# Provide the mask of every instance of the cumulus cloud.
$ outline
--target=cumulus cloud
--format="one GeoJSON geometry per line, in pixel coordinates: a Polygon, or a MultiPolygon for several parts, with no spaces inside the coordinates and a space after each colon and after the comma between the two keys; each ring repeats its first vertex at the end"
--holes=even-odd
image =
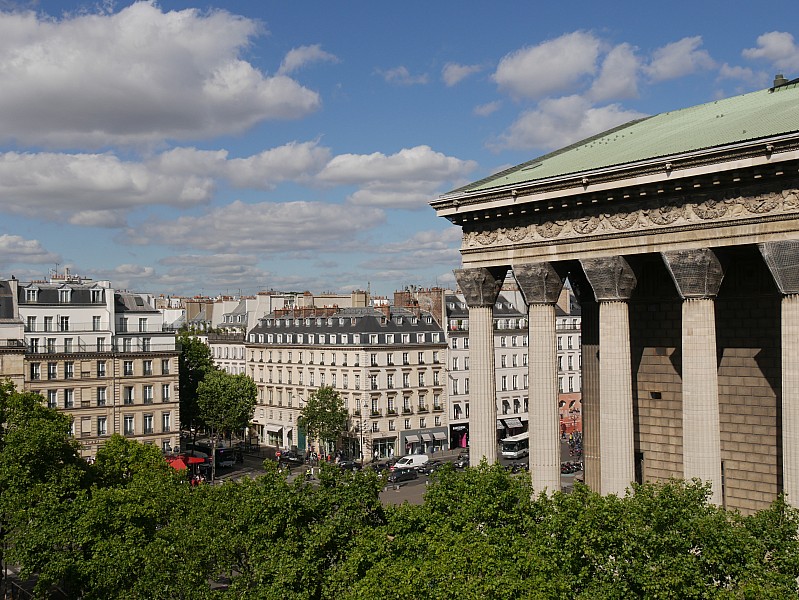
{"type": "Polygon", "coordinates": [[[544,42],[535,46],[522,48],[503,57],[492,77],[500,88],[519,98],[538,99],[550,94],[573,90],[583,78],[592,75],[595,71],[601,45],[601,41],[590,33],[577,31],[544,42]]]}
{"type": "Polygon", "coordinates": [[[635,111],[624,109],[617,104],[595,107],[586,99],[576,95],[553,99],[547,99],[539,103],[538,108],[524,112],[510,128],[491,146],[497,149],[509,148],[514,149],[528,149],[532,148],[551,149],[562,147],[629,121],[646,116],[635,111]]]}
{"type": "Polygon", "coordinates": [[[470,75],[481,71],[482,67],[479,65],[463,65],[455,63],[447,63],[442,70],[442,77],[446,86],[451,87],[455,85],[470,75]]]}
{"type": "Polygon", "coordinates": [[[429,78],[428,78],[427,74],[415,75],[411,75],[406,66],[399,66],[394,68],[386,70],[378,70],[377,72],[383,77],[386,82],[397,85],[407,86],[428,83],[429,78]]]}
{"type": "Polygon", "coordinates": [[[147,244],[151,243],[225,253],[236,252],[286,252],[300,250],[319,250],[340,249],[350,244],[357,247],[356,236],[384,222],[385,218],[383,211],[372,208],[358,208],[356,219],[351,206],[304,201],[273,203],[264,202],[251,204],[236,201],[228,205],[212,209],[199,216],[183,216],[171,221],[149,221],[142,226],[128,232],[128,243],[147,244]]]}
{"type": "Polygon", "coordinates": [[[493,101],[488,103],[477,106],[474,108],[473,113],[477,116],[485,117],[490,115],[500,109],[501,105],[501,101],[493,101]]]}
{"type": "Polygon", "coordinates": [[[313,175],[325,166],[330,158],[330,150],[321,146],[316,142],[293,142],[247,157],[230,159],[226,150],[216,150],[210,151],[187,147],[174,149],[163,153],[155,161],[161,171],[174,175],[197,175],[201,173],[227,179],[235,188],[270,189],[282,181],[300,181],[313,175]]]}
{"type": "Polygon", "coordinates": [[[643,68],[653,82],[669,80],[684,76],[700,71],[714,68],[716,64],[707,51],[700,49],[702,42],[701,36],[687,37],[662,47],[656,50],[650,63],[643,68]]]}
{"type": "Polygon", "coordinates": [[[395,255],[404,261],[446,264],[458,264],[460,257],[459,249],[462,237],[462,232],[460,227],[451,226],[443,230],[426,230],[415,233],[412,237],[399,242],[384,244],[375,249],[381,256],[381,260],[385,260],[384,254],[395,255]]]}
{"type": "Polygon", "coordinates": [[[466,161],[435,152],[428,146],[419,146],[412,148],[404,149],[390,156],[380,153],[366,155],[344,154],[334,157],[319,174],[318,180],[326,184],[345,185],[357,185],[361,188],[347,199],[350,203],[362,206],[376,206],[387,208],[419,209],[427,206],[431,198],[443,183],[462,178],[476,167],[475,161],[466,161]]]}
{"type": "Polygon", "coordinates": [[[323,62],[336,63],[340,60],[334,55],[322,50],[319,44],[303,46],[293,49],[287,53],[278,71],[279,74],[289,74],[309,64],[323,62]]]}
{"type": "Polygon", "coordinates": [[[743,50],[742,54],[745,58],[759,60],[761,59],[771,61],[775,67],[791,72],[799,71],[799,46],[795,43],[793,35],[787,32],[772,31],[764,34],[757,38],[757,47],[743,50]]]}
{"type": "Polygon", "coordinates": [[[764,86],[768,81],[768,76],[761,72],[754,72],[751,68],[739,66],[733,66],[726,63],[721,65],[717,78],[719,80],[732,80],[739,81],[750,86],[764,86]]]}
{"type": "Polygon", "coordinates": [[[51,264],[63,262],[61,256],[55,253],[47,251],[38,240],[34,240],[26,239],[18,235],[4,234],[0,236],[0,256],[2,256],[4,264],[51,264]]]}
{"type": "Polygon", "coordinates": [[[204,12],[193,9],[164,12],[153,2],[136,2],[113,14],[81,14],[56,20],[38,16],[35,12],[0,14],[0,137],[22,143],[58,147],[97,147],[109,144],[135,144],[159,142],[168,139],[195,139],[240,132],[265,119],[299,118],[319,109],[321,102],[318,94],[283,74],[268,77],[239,56],[261,29],[257,22],[219,10],[204,12]]]}
{"type": "Polygon", "coordinates": [[[638,75],[640,67],[640,59],[636,56],[634,48],[628,44],[624,43],[616,46],[605,57],[599,75],[593,82],[588,94],[589,99],[597,102],[638,97],[638,75]]]}
{"type": "Polygon", "coordinates": [[[158,204],[185,207],[208,202],[214,189],[214,180],[196,173],[184,175],[169,175],[138,162],[126,162],[111,154],[7,153],[0,154],[0,211],[49,220],[67,221],[79,225],[111,226],[120,225],[120,213],[136,207],[158,204]]]}

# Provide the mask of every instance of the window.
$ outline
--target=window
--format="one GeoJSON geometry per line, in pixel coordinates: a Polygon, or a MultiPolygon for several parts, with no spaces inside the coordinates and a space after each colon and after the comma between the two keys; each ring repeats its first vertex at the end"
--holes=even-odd
{"type": "Polygon", "coordinates": [[[409,357],[409,353],[405,352],[402,355],[403,366],[404,365],[410,365],[409,357]]]}
{"type": "Polygon", "coordinates": [[[34,354],[39,353],[39,339],[37,338],[33,338],[29,340],[29,352],[34,354]]]}
{"type": "Polygon", "coordinates": [[[407,419],[404,419],[404,428],[407,430],[411,428],[411,421],[409,418],[405,418],[407,419]]]}
{"type": "Polygon", "coordinates": [[[420,417],[419,422],[419,427],[421,428],[425,428],[426,426],[426,418],[424,417],[420,417]]]}
{"type": "Polygon", "coordinates": [[[170,373],[170,360],[168,359],[162,359],[161,364],[161,371],[163,375],[166,375],[170,373]]]}
{"type": "Polygon", "coordinates": [[[69,353],[73,352],[73,338],[64,338],[64,352],[69,353]]]}
{"type": "Polygon", "coordinates": [[[573,349],[573,336],[568,336],[567,339],[567,348],[569,349],[573,349]]]}
{"type": "Polygon", "coordinates": [[[132,348],[132,342],[131,338],[123,338],[122,342],[122,351],[125,352],[131,352],[132,348]]]}
{"type": "Polygon", "coordinates": [[[103,302],[103,291],[100,289],[95,289],[91,290],[91,302],[94,303],[98,303],[103,302]]]}
{"type": "Polygon", "coordinates": [[[410,374],[408,373],[403,373],[403,387],[405,388],[409,388],[410,386],[410,374]]]}
{"type": "Polygon", "coordinates": [[[141,332],[147,332],[147,319],[145,318],[139,318],[138,321],[139,327],[138,331],[141,332]]]}
{"type": "Polygon", "coordinates": [[[106,362],[104,361],[97,361],[96,368],[97,377],[105,377],[106,375],[106,362]]]}
{"type": "Polygon", "coordinates": [[[513,390],[517,390],[518,388],[518,375],[514,374],[512,377],[512,388],[513,390]]]}
{"type": "Polygon", "coordinates": [[[107,418],[103,416],[97,418],[97,436],[107,436],[107,418]]]}
{"type": "Polygon", "coordinates": [[[356,374],[355,373],[354,379],[355,377],[354,383],[355,385],[354,386],[356,390],[360,390],[360,375],[356,374]]]}
{"type": "Polygon", "coordinates": [[[389,420],[388,423],[388,430],[391,431],[395,431],[396,429],[395,421],[393,420],[389,420]]]}
{"type": "Polygon", "coordinates": [[[370,390],[378,390],[378,375],[374,374],[376,375],[369,375],[370,383],[370,390]]]}
{"type": "Polygon", "coordinates": [[[343,389],[348,389],[348,373],[347,375],[346,373],[342,375],[342,381],[343,389]]]}
{"type": "Polygon", "coordinates": [[[374,367],[378,366],[377,358],[377,354],[372,353],[371,355],[370,353],[370,364],[373,368],[374,367]]]}
{"type": "Polygon", "coordinates": [[[59,292],[59,302],[62,303],[68,303],[70,302],[71,294],[71,290],[69,289],[60,289],[59,292]]]}
{"type": "Polygon", "coordinates": [[[507,356],[504,354],[502,354],[500,358],[501,358],[500,363],[501,363],[500,366],[502,368],[506,368],[507,366],[507,356]]]}
{"type": "Polygon", "coordinates": [[[125,435],[133,435],[135,431],[134,424],[134,415],[124,415],[123,423],[123,427],[124,427],[123,431],[125,435]]]}
{"type": "Polygon", "coordinates": [[[169,432],[171,429],[171,412],[163,412],[162,415],[162,432],[169,432]]]}
{"type": "Polygon", "coordinates": [[[101,326],[101,317],[99,316],[93,316],[92,319],[92,331],[96,331],[100,330],[101,326]]]}
{"type": "Polygon", "coordinates": [[[152,360],[146,360],[144,361],[143,362],[143,373],[145,376],[149,376],[153,375],[152,360]]]}
{"type": "Polygon", "coordinates": [[[373,421],[371,424],[371,431],[374,432],[379,432],[379,424],[377,421],[373,421]]]}
{"type": "Polygon", "coordinates": [[[433,385],[437,386],[440,385],[439,375],[439,371],[434,371],[433,374],[433,385]]]}
{"type": "Polygon", "coordinates": [[[441,420],[440,416],[436,415],[434,419],[434,426],[439,427],[441,426],[441,420]]]}
{"type": "Polygon", "coordinates": [[[64,379],[70,379],[74,378],[74,362],[69,361],[64,363],[64,379]]]}
{"type": "Polygon", "coordinates": [[[134,402],[134,386],[125,386],[123,390],[123,400],[124,404],[128,405],[132,405],[134,402]]]}
{"type": "Polygon", "coordinates": [[[41,376],[40,363],[30,363],[30,376],[31,380],[40,380],[41,376]]]}
{"type": "Polygon", "coordinates": [[[44,331],[53,331],[53,317],[51,316],[45,316],[44,319],[44,331]]]}
{"type": "Polygon", "coordinates": [[[453,349],[457,349],[458,347],[458,338],[453,337],[452,339],[451,337],[451,348],[453,349]]]}
{"type": "Polygon", "coordinates": [[[153,404],[153,385],[144,385],[143,388],[143,400],[145,404],[153,404]]]}
{"type": "Polygon", "coordinates": [[[74,389],[64,389],[64,407],[68,409],[74,407],[74,389]]]}
{"type": "Polygon", "coordinates": [[[102,352],[105,351],[105,338],[99,337],[97,338],[96,339],[96,348],[98,352],[102,352]]]}
{"type": "Polygon", "coordinates": [[[51,363],[48,363],[48,379],[52,380],[57,378],[57,363],[53,362],[49,362],[51,363]]]}
{"type": "Polygon", "coordinates": [[[28,316],[26,320],[26,331],[27,331],[31,332],[36,331],[36,317],[34,316],[28,316]]]}
{"type": "Polygon", "coordinates": [[[26,302],[35,302],[37,301],[38,293],[38,289],[26,289],[25,292],[25,298],[26,302]]]}
{"type": "Polygon", "coordinates": [[[97,387],[96,390],[96,405],[99,407],[105,406],[107,399],[107,387],[97,387]]]}
{"type": "Polygon", "coordinates": [[[141,349],[142,351],[147,352],[151,351],[151,338],[142,338],[141,343],[141,349]]]}
{"type": "Polygon", "coordinates": [[[143,426],[144,434],[153,434],[153,414],[145,414],[143,418],[143,426]]]}
{"type": "Polygon", "coordinates": [[[123,372],[125,376],[132,376],[133,374],[133,361],[129,360],[125,360],[123,364],[123,372]]]}
{"type": "Polygon", "coordinates": [[[459,393],[459,380],[455,379],[451,379],[451,394],[454,395],[458,395],[459,393]]]}
{"type": "Polygon", "coordinates": [[[170,385],[168,384],[162,384],[162,402],[169,402],[170,400],[170,385]]]}
{"type": "Polygon", "coordinates": [[[419,387],[424,387],[425,385],[425,376],[424,372],[420,372],[419,374],[418,372],[418,383],[419,387]]]}
{"type": "Polygon", "coordinates": [[[418,364],[422,365],[425,364],[424,356],[424,352],[418,352],[418,364]]]}
{"type": "Polygon", "coordinates": [[[57,390],[48,390],[47,404],[48,408],[57,408],[57,390]]]}
{"type": "Polygon", "coordinates": [[[70,329],[70,317],[68,316],[60,316],[59,319],[59,331],[69,331],[70,329]]]}
{"type": "Polygon", "coordinates": [[[434,394],[433,397],[433,406],[435,410],[437,410],[441,409],[440,398],[440,394],[434,394]]]}

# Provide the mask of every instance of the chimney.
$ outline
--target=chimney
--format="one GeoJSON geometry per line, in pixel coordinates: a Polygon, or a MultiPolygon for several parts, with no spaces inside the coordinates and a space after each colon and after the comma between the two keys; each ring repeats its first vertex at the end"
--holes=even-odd
{"type": "Polygon", "coordinates": [[[782,87],[780,86],[786,85],[790,81],[781,73],[775,76],[773,84],[773,88],[782,87]]]}

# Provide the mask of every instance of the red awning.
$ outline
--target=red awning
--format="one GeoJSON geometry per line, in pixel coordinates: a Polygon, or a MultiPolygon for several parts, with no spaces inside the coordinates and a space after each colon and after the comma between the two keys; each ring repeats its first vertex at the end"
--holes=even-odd
{"type": "Polygon", "coordinates": [[[168,463],[174,469],[179,471],[182,470],[186,470],[187,466],[185,462],[179,457],[171,459],[167,459],[168,463]]]}
{"type": "Polygon", "coordinates": [[[195,457],[191,456],[193,457],[188,457],[188,463],[189,465],[194,464],[200,464],[204,463],[206,459],[201,457],[195,457]]]}

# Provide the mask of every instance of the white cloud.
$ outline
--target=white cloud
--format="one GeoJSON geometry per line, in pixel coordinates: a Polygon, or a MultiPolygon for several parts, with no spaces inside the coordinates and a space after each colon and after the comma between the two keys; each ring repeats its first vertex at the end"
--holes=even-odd
{"type": "Polygon", "coordinates": [[[477,106],[474,108],[473,113],[477,116],[481,116],[483,117],[488,116],[499,110],[502,104],[501,101],[494,101],[488,103],[477,106]]]}
{"type": "Polygon", "coordinates": [[[591,75],[595,72],[601,44],[600,40],[589,33],[577,31],[544,42],[535,46],[522,48],[502,58],[493,76],[500,89],[505,90],[515,97],[535,99],[541,98],[549,94],[572,90],[585,77],[591,75]]]}
{"type": "Polygon", "coordinates": [[[88,154],[24,153],[9,152],[0,154],[0,211],[43,219],[68,221],[75,224],[108,226],[121,224],[120,214],[137,207],[157,204],[185,207],[208,202],[214,190],[213,180],[198,173],[174,176],[159,172],[142,163],[126,162],[111,154],[88,154]]]}
{"type": "Polygon", "coordinates": [[[52,20],[32,13],[0,13],[0,135],[3,139],[52,147],[100,146],[113,143],[132,144],[159,142],[166,139],[199,139],[217,135],[241,132],[264,119],[300,118],[320,108],[320,96],[282,74],[270,78],[239,57],[241,52],[261,30],[257,22],[219,10],[204,13],[194,9],[164,12],[152,2],[136,2],[114,14],[87,14],[52,20]]]}
{"type": "Polygon", "coordinates": [[[347,198],[350,203],[361,206],[377,206],[385,208],[417,209],[426,207],[442,184],[462,178],[476,167],[476,163],[455,158],[434,151],[428,146],[419,146],[412,148],[404,149],[390,156],[380,153],[365,155],[344,154],[334,157],[317,177],[320,182],[339,185],[359,185],[360,189],[347,198]]]}
{"type": "Polygon", "coordinates": [[[321,146],[316,142],[292,142],[248,157],[240,158],[229,158],[226,150],[205,151],[194,148],[177,148],[161,154],[156,161],[159,169],[167,174],[191,176],[204,173],[210,176],[225,178],[234,186],[240,188],[269,189],[284,181],[299,181],[309,178],[323,168],[330,158],[330,150],[321,146]]]}
{"type": "Polygon", "coordinates": [[[714,68],[716,64],[707,51],[699,49],[702,44],[701,36],[684,38],[655,50],[652,60],[644,69],[654,83],[677,78],[700,71],[714,68]]]}
{"type": "Polygon", "coordinates": [[[62,258],[58,254],[47,251],[38,240],[30,240],[17,235],[4,234],[0,236],[0,255],[3,259],[4,265],[13,264],[52,264],[62,262],[62,258]]]}
{"type": "Polygon", "coordinates": [[[640,60],[636,55],[633,47],[625,43],[616,46],[605,57],[599,75],[594,81],[588,93],[588,97],[595,102],[632,98],[636,98],[638,94],[638,75],[640,67],[640,60]]]}
{"type": "Polygon", "coordinates": [[[336,63],[340,60],[334,55],[322,50],[319,44],[303,46],[293,49],[287,53],[278,71],[279,74],[289,74],[309,64],[324,62],[336,63]]]}
{"type": "Polygon", "coordinates": [[[378,70],[377,72],[383,77],[386,82],[397,85],[407,86],[428,83],[428,78],[427,74],[415,75],[411,75],[406,66],[399,66],[394,68],[386,70],[378,70]]]}
{"type": "Polygon", "coordinates": [[[645,115],[634,111],[624,109],[617,104],[594,107],[585,98],[575,95],[554,99],[546,99],[539,103],[538,108],[523,113],[511,127],[491,146],[497,149],[528,149],[532,148],[549,149],[559,148],[645,115]]]}
{"type": "Polygon", "coordinates": [[[795,43],[793,35],[787,32],[772,31],[761,35],[757,39],[757,47],[743,50],[742,54],[745,58],[752,59],[764,59],[772,62],[775,67],[791,72],[795,71],[799,71],[799,46],[795,43]]]}
{"type": "Polygon", "coordinates": [[[722,80],[726,79],[739,81],[751,86],[764,86],[768,81],[768,76],[761,72],[756,72],[747,67],[733,66],[725,63],[721,65],[717,79],[722,80]]]}
{"type": "Polygon", "coordinates": [[[451,87],[455,85],[470,75],[481,71],[482,67],[479,65],[463,65],[455,63],[447,63],[442,70],[442,77],[446,86],[451,87]]]}
{"type": "Polygon", "coordinates": [[[359,208],[356,217],[351,206],[302,201],[275,203],[247,203],[236,201],[228,205],[212,209],[200,216],[184,216],[172,221],[150,221],[134,230],[128,231],[128,242],[142,245],[152,243],[224,253],[237,252],[287,252],[305,250],[340,250],[350,245],[357,247],[356,237],[361,233],[383,223],[386,217],[381,209],[359,208]]]}

